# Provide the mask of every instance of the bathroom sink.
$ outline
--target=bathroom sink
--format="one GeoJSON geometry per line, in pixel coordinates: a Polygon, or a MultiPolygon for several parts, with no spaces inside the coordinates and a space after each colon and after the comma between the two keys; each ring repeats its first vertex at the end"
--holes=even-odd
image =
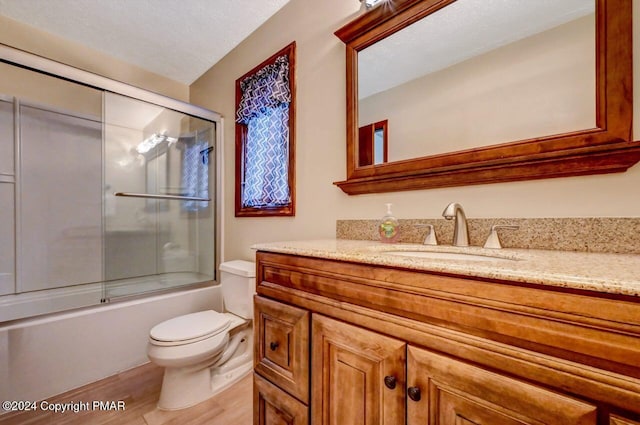
{"type": "Polygon", "coordinates": [[[468,261],[479,261],[483,262],[500,261],[515,261],[514,259],[510,258],[487,255],[483,255],[470,253],[456,252],[445,252],[423,251],[385,251],[384,253],[389,255],[409,257],[429,259],[457,260],[468,261]]]}

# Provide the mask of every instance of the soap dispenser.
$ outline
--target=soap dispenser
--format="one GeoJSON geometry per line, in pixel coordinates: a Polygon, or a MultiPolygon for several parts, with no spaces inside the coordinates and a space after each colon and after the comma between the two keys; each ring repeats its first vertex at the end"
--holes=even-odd
{"type": "Polygon", "coordinates": [[[386,214],[382,218],[380,222],[378,227],[378,231],[380,236],[380,241],[384,243],[394,243],[398,239],[399,233],[399,222],[393,214],[391,209],[392,205],[391,203],[386,203],[387,210],[386,214]]]}

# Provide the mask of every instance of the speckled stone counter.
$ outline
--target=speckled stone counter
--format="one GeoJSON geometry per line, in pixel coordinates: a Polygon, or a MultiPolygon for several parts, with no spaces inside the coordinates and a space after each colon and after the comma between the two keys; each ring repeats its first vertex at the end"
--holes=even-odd
{"type": "Polygon", "coordinates": [[[474,247],[462,248],[450,246],[427,246],[419,244],[385,244],[378,242],[358,240],[332,239],[326,240],[292,241],[257,244],[251,247],[256,250],[328,259],[397,267],[457,275],[546,285],[614,294],[640,297],[640,255],[557,251],[525,249],[503,249],[499,250],[474,247]],[[468,259],[448,258],[421,258],[398,255],[398,251],[423,251],[441,253],[464,253],[473,255],[468,259]]]}
{"type": "MultiPolygon", "coordinates": [[[[499,231],[502,246],[506,248],[518,248],[571,251],[640,254],[640,217],[619,218],[594,217],[590,218],[467,218],[471,246],[483,246],[492,225],[516,225],[519,229],[499,231]]],[[[407,243],[422,243],[427,231],[424,225],[429,224],[433,225],[439,241],[443,244],[451,244],[454,222],[443,219],[400,219],[400,238],[398,242],[407,243]]],[[[337,220],[336,225],[336,237],[340,239],[369,240],[378,241],[377,225],[380,219],[375,220],[337,220]]]]}

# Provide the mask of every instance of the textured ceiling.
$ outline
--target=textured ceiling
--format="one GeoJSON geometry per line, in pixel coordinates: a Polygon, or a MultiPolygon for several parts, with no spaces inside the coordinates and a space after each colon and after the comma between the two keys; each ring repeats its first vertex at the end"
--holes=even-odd
{"type": "Polygon", "coordinates": [[[12,19],[92,48],[129,63],[185,84],[190,84],[221,59],[290,0],[0,0],[0,14],[12,19]]]}

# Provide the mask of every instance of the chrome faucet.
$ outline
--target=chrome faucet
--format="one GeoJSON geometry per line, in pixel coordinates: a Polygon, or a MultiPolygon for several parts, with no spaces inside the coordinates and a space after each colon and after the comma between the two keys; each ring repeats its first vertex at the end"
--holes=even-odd
{"type": "Polygon", "coordinates": [[[468,228],[465,214],[461,205],[457,203],[450,203],[445,209],[442,214],[445,219],[450,220],[455,219],[453,239],[453,246],[469,246],[468,228]]]}

